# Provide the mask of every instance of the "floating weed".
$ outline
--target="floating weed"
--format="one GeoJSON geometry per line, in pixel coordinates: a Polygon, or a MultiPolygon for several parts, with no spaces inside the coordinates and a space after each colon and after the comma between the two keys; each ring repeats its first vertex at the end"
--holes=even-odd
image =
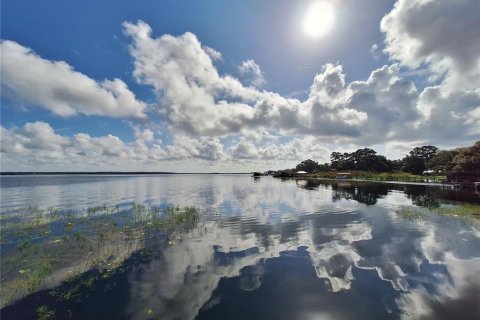
{"type": "Polygon", "coordinates": [[[469,220],[471,219],[480,220],[480,204],[471,204],[463,203],[456,205],[448,206],[437,208],[435,211],[441,214],[464,218],[469,220]]]}
{"type": "Polygon", "coordinates": [[[52,319],[52,318],[55,314],[55,310],[53,310],[49,309],[47,305],[42,305],[36,309],[37,316],[37,320],[47,320],[52,319]]]}
{"type": "Polygon", "coordinates": [[[28,274],[27,281],[27,289],[28,293],[32,293],[36,291],[36,290],[41,284],[45,279],[47,277],[53,273],[55,264],[55,257],[48,257],[39,265],[38,269],[28,274]]]}
{"type": "Polygon", "coordinates": [[[105,205],[91,207],[87,208],[87,213],[91,215],[99,212],[105,211],[107,210],[107,206],[104,204],[105,205]]]}
{"type": "Polygon", "coordinates": [[[421,220],[425,218],[426,214],[425,210],[421,209],[423,208],[408,206],[401,206],[400,208],[395,211],[396,215],[401,218],[408,220],[421,220]]]}
{"type": "Polygon", "coordinates": [[[85,236],[81,233],[78,230],[74,235],[74,240],[77,245],[81,248],[83,248],[85,244],[86,240],[85,236]]]}
{"type": "Polygon", "coordinates": [[[474,223],[480,223],[480,205],[476,204],[460,204],[456,205],[447,205],[440,207],[432,207],[422,208],[414,206],[402,206],[394,212],[400,217],[404,219],[411,220],[419,220],[424,219],[430,214],[437,214],[456,217],[460,218],[460,219],[474,223]]]}
{"type": "Polygon", "coordinates": [[[27,236],[22,236],[22,238],[20,240],[20,245],[19,243],[18,248],[20,251],[24,251],[30,247],[31,243],[31,239],[27,236]]]}
{"type": "MultiPolygon", "coordinates": [[[[97,206],[82,210],[63,210],[56,208],[41,209],[36,207],[17,209],[12,213],[2,213],[2,227],[1,260],[2,276],[0,288],[1,294],[0,307],[5,306],[26,295],[34,292],[43,287],[51,287],[72,279],[89,270],[98,270],[99,274],[93,278],[86,279],[78,285],[76,290],[84,291],[93,287],[95,281],[101,279],[107,282],[119,266],[134,253],[147,248],[157,248],[169,240],[173,241],[172,245],[181,239],[180,235],[196,228],[199,220],[199,213],[194,207],[157,207],[134,203],[131,208],[125,208],[121,212],[119,206],[97,206]]],[[[139,254],[140,259],[151,259],[156,251],[148,249],[139,254]]],[[[65,298],[77,297],[74,288],[70,288],[70,292],[56,294],[65,298]]]]}
{"type": "Polygon", "coordinates": [[[55,296],[61,301],[67,301],[73,299],[73,298],[78,299],[92,289],[94,282],[98,279],[93,274],[85,279],[81,278],[80,279],[76,279],[76,283],[72,286],[64,287],[62,291],[58,292],[59,291],[55,292],[55,296]]]}

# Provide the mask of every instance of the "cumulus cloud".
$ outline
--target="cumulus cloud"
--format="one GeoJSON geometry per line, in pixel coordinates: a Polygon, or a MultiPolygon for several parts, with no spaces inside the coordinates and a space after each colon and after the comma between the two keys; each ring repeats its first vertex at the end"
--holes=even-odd
{"type": "Polygon", "coordinates": [[[1,63],[2,76],[1,81],[1,95],[25,105],[42,107],[49,110],[55,114],[64,117],[72,116],[77,114],[110,116],[111,117],[134,117],[141,118],[145,116],[146,104],[136,99],[134,93],[130,91],[125,83],[121,79],[105,80],[99,82],[75,70],[65,62],[46,60],[35,54],[32,50],[12,41],[5,40],[1,42],[0,47],[2,56],[1,63]]]}
{"type": "Polygon", "coordinates": [[[432,140],[442,141],[457,141],[462,139],[471,141],[476,139],[480,134],[480,88],[476,90],[466,91],[460,90],[452,92],[444,89],[444,86],[440,86],[428,87],[421,93],[417,107],[422,116],[419,126],[425,136],[432,140]]]}
{"type": "Polygon", "coordinates": [[[40,122],[28,123],[22,128],[21,132],[16,132],[16,130],[8,130],[2,127],[1,126],[0,149],[1,153],[14,154],[41,154],[48,159],[53,158],[61,158],[63,152],[62,148],[69,143],[69,139],[60,135],[56,134],[49,124],[38,121],[40,122]]]}
{"type": "MultiPolygon", "coordinates": [[[[125,33],[133,39],[130,50],[134,60],[134,75],[140,83],[150,85],[161,95],[162,110],[167,116],[172,130],[180,131],[195,135],[212,136],[219,136],[236,133],[245,128],[255,129],[261,127],[277,129],[287,133],[302,133],[331,136],[355,135],[359,134],[359,125],[367,118],[365,114],[341,105],[330,106],[319,103],[313,100],[301,102],[295,99],[288,99],[272,92],[260,91],[252,87],[244,87],[239,80],[228,75],[220,75],[211,58],[194,34],[186,33],[177,37],[166,35],[156,38],[151,37],[152,29],[145,23],[141,21],[135,24],[124,23],[125,33]],[[336,123],[333,131],[332,122],[336,123]]],[[[252,62],[246,64],[252,66],[252,62]]]]}
{"type": "MultiPolygon", "coordinates": [[[[238,68],[241,80],[219,72],[214,63],[222,58],[221,53],[202,44],[194,34],[152,36],[152,29],[145,22],[124,23],[124,31],[131,39],[130,53],[134,63],[134,77],[141,84],[151,86],[158,97],[154,108],[148,109],[148,116],[161,121],[172,140],[168,146],[157,140],[152,128],[141,128],[138,122],[132,126],[136,141],[128,143],[118,140],[108,153],[139,161],[161,161],[171,159],[193,159],[201,161],[232,161],[251,162],[283,160],[292,162],[309,158],[326,162],[331,150],[347,145],[352,149],[358,146],[384,145],[388,155],[403,156],[412,147],[423,144],[437,144],[447,147],[469,144],[480,137],[479,34],[472,31],[478,23],[474,16],[473,1],[409,1],[399,0],[391,12],[382,19],[381,28],[385,35],[384,52],[394,62],[372,71],[367,79],[348,82],[346,73],[340,64],[325,64],[313,80],[304,100],[293,99],[258,88],[264,74],[255,60],[245,60],[238,68]],[[411,73],[432,75],[431,81],[417,86],[411,73]],[[451,33],[453,41],[444,41],[446,32],[451,33]],[[453,15],[462,13],[462,19],[452,19],[453,15]],[[438,26],[453,26],[448,31],[438,26]],[[448,11],[456,14],[442,14],[448,11]]],[[[43,59],[29,49],[10,41],[2,41],[2,94],[25,104],[40,105],[63,117],[76,114],[143,117],[147,112],[145,104],[138,101],[120,79],[98,82],[74,70],[64,62],[54,62],[43,59]]],[[[27,143],[27,128],[6,129],[9,136],[22,134],[3,148],[5,154],[27,151],[37,142],[27,143]]],[[[99,150],[107,148],[97,137],[89,137],[99,150]]],[[[70,143],[75,137],[58,136],[70,143]]],[[[102,138],[110,144],[114,144],[114,138],[102,138]]],[[[78,154],[87,154],[87,150],[78,150],[78,154]]],[[[371,49],[378,53],[378,44],[371,49]]],[[[45,157],[54,157],[56,151],[45,157]]]]}
{"type": "Polygon", "coordinates": [[[203,50],[208,54],[213,61],[218,60],[222,60],[223,58],[221,53],[216,50],[212,48],[207,46],[202,46],[203,50]]]}
{"type": "MultiPolygon", "coordinates": [[[[68,170],[85,170],[107,166],[110,170],[128,170],[155,166],[167,167],[169,161],[175,160],[175,163],[182,161],[198,162],[202,165],[225,163],[225,171],[242,170],[248,162],[256,170],[269,169],[273,164],[283,168],[311,156],[320,161],[328,161],[330,150],[321,146],[314,137],[300,137],[281,142],[277,140],[281,137],[267,132],[260,133],[248,132],[236,136],[230,144],[216,137],[202,137],[194,138],[184,135],[175,135],[170,143],[165,145],[160,141],[156,140],[151,130],[134,127],[135,141],[127,142],[114,135],[95,136],[85,133],[79,133],[69,136],[58,134],[47,122],[37,121],[26,124],[22,127],[1,128],[0,147],[3,169],[9,171],[27,167],[47,166],[51,170],[63,169],[68,170]]],[[[183,171],[188,169],[176,165],[167,170],[183,171]]]]}
{"type": "Polygon", "coordinates": [[[228,151],[232,159],[245,160],[251,159],[260,160],[282,160],[301,161],[310,158],[316,159],[316,161],[324,162],[328,162],[331,150],[318,144],[318,141],[313,137],[297,137],[285,142],[281,142],[275,137],[269,136],[269,134],[265,133],[261,140],[254,141],[250,136],[243,136],[229,147],[228,151]]]}
{"type": "Polygon", "coordinates": [[[405,131],[404,140],[412,140],[422,136],[425,141],[433,142],[450,141],[465,142],[477,139],[480,133],[479,125],[480,121],[480,32],[480,20],[478,16],[479,1],[473,0],[450,1],[446,0],[432,1],[417,0],[413,1],[398,0],[392,11],[382,19],[381,29],[385,34],[385,52],[401,66],[416,70],[426,70],[431,75],[430,80],[434,82],[432,86],[427,86],[419,95],[415,102],[419,117],[414,131],[405,131]]]}
{"type": "Polygon", "coordinates": [[[238,66],[238,68],[239,74],[245,79],[252,85],[256,87],[260,87],[266,83],[266,80],[265,80],[263,71],[261,70],[259,65],[252,59],[244,61],[238,66]]]}
{"type": "Polygon", "coordinates": [[[457,1],[443,0],[434,1],[416,0],[399,0],[392,11],[381,20],[381,29],[385,34],[385,52],[390,55],[392,59],[399,61],[404,65],[413,68],[425,67],[437,78],[445,75],[447,83],[455,88],[462,87],[468,89],[477,88],[480,78],[480,20],[478,16],[479,4],[477,0],[461,0],[457,1]]]}
{"type": "Polygon", "coordinates": [[[142,129],[137,126],[133,126],[134,131],[134,135],[136,139],[142,140],[146,142],[150,142],[154,140],[154,132],[151,130],[147,128],[148,129],[142,129]]]}
{"type": "Polygon", "coordinates": [[[121,161],[132,162],[178,160],[191,158],[209,161],[225,159],[224,149],[218,138],[202,138],[196,139],[178,135],[170,146],[162,147],[153,140],[153,133],[148,129],[136,131],[137,140],[128,143],[113,135],[109,135],[98,137],[93,137],[85,133],[79,133],[72,136],[63,136],[56,133],[50,125],[44,122],[38,121],[29,123],[20,128],[13,127],[9,129],[1,127],[1,151],[3,157],[24,157],[28,160],[42,162],[55,160],[64,164],[71,162],[80,163],[87,161],[93,164],[100,163],[108,163],[113,164],[121,161]],[[147,146],[144,142],[151,142],[151,146],[147,146]]]}
{"type": "MultiPolygon", "coordinates": [[[[151,85],[159,93],[162,112],[166,115],[172,131],[201,136],[222,136],[236,134],[249,130],[276,130],[285,135],[309,135],[326,138],[339,143],[374,144],[389,141],[406,141],[421,137],[431,142],[442,141],[444,134],[436,135],[434,127],[441,116],[445,120],[454,113],[455,119],[451,126],[457,126],[456,136],[466,140],[476,134],[475,120],[479,113],[477,101],[478,91],[451,94],[450,99],[460,99],[452,103],[438,99],[425,99],[434,92],[428,88],[419,92],[414,82],[407,80],[400,71],[405,61],[382,67],[372,72],[368,79],[347,84],[342,66],[337,64],[326,64],[315,77],[306,100],[288,99],[278,94],[243,86],[239,80],[228,75],[220,75],[211,58],[194,34],[188,33],[177,37],[166,35],[156,38],[151,37],[152,29],[140,20],[137,24],[124,23],[125,32],[132,38],[131,53],[135,62],[134,75],[140,83],[151,85]],[[463,104],[468,97],[469,104],[463,104]]],[[[242,143],[235,148],[235,153],[246,158],[254,158],[254,145],[242,143]]],[[[262,74],[260,67],[252,60],[247,60],[239,67],[242,73],[262,74]]],[[[387,42],[387,52],[394,58],[393,41],[387,42]]],[[[389,21],[386,17],[382,25],[388,25],[389,21]]],[[[387,39],[394,38],[388,30],[387,39]]],[[[399,9],[399,4],[392,12],[399,9]]]]}

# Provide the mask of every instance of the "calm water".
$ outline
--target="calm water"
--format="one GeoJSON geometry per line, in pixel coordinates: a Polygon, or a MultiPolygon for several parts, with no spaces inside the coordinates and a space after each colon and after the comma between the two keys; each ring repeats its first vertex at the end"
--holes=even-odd
{"type": "MultiPolygon", "coordinates": [[[[432,187],[383,184],[356,184],[298,180],[282,180],[266,177],[255,180],[247,175],[162,175],[152,176],[1,176],[1,214],[20,212],[19,208],[33,207],[44,208],[53,207],[68,210],[82,210],[101,205],[126,207],[138,202],[149,206],[193,206],[201,212],[199,224],[169,243],[148,247],[148,238],[124,250],[121,262],[112,267],[114,271],[107,281],[100,279],[73,299],[59,299],[51,293],[75,285],[65,281],[67,270],[55,270],[38,289],[1,310],[2,319],[36,319],[39,307],[44,305],[55,312],[51,319],[359,319],[480,319],[480,229],[477,221],[436,213],[435,208],[447,208],[464,203],[480,203],[479,195],[463,194],[432,187]]],[[[2,238],[2,251],[9,253],[17,244],[2,238]]],[[[85,277],[96,272],[93,267],[82,268],[85,277]]]]}

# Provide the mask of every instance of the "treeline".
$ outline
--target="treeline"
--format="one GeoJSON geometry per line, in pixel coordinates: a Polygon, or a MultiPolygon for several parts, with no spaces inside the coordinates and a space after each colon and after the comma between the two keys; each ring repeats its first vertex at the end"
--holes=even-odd
{"type": "Polygon", "coordinates": [[[326,163],[320,164],[315,161],[310,159],[303,161],[295,167],[295,171],[304,171],[308,173],[323,172],[332,170],[343,171],[352,171],[387,172],[400,171],[415,174],[421,174],[426,171],[430,171],[434,173],[438,173],[456,171],[480,171],[480,141],[477,141],[473,146],[448,150],[440,150],[436,147],[431,145],[417,147],[410,151],[403,159],[395,160],[390,160],[382,155],[378,155],[375,150],[367,148],[359,149],[351,153],[332,152],[330,158],[330,163],[326,163]]]}

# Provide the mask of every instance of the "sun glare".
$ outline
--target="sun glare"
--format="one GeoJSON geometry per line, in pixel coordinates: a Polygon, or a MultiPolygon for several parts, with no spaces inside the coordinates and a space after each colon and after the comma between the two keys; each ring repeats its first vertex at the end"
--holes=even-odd
{"type": "Polygon", "coordinates": [[[324,1],[316,2],[311,4],[304,18],[303,23],[304,32],[309,36],[313,38],[318,38],[323,36],[327,34],[332,28],[334,23],[335,17],[335,13],[333,5],[331,3],[324,1]]]}

